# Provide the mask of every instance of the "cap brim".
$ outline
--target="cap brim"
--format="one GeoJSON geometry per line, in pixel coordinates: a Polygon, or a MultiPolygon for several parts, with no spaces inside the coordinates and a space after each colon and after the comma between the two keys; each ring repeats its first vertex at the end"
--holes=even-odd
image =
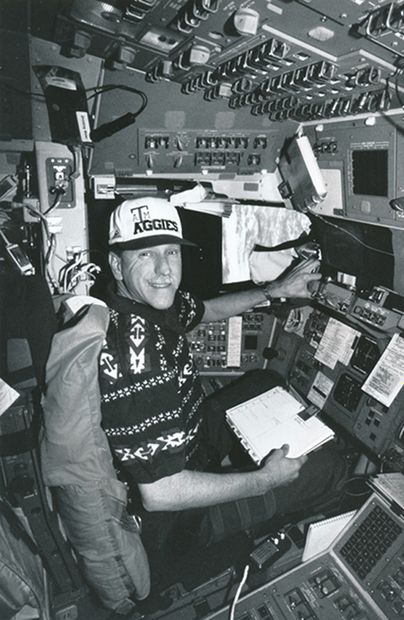
{"type": "Polygon", "coordinates": [[[124,242],[119,242],[110,244],[110,249],[132,250],[139,249],[143,249],[160,245],[171,244],[175,244],[193,247],[198,247],[197,244],[182,238],[178,238],[171,235],[154,235],[149,237],[145,237],[141,239],[135,239],[124,242]]]}

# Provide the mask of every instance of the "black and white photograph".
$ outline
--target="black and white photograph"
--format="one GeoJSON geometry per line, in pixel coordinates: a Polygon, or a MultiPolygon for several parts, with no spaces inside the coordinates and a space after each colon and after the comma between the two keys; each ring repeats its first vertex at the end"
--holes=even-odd
{"type": "Polygon", "coordinates": [[[404,0],[0,0],[0,620],[400,620],[404,611],[404,0]]]}

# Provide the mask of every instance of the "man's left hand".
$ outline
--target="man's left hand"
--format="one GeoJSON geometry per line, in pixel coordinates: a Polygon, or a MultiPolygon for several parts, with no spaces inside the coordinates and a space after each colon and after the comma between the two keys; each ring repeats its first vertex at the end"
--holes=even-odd
{"type": "Polygon", "coordinates": [[[321,262],[318,259],[314,258],[300,262],[295,266],[284,276],[269,284],[265,288],[265,292],[274,298],[279,298],[283,297],[287,298],[292,297],[302,298],[311,297],[310,283],[313,283],[321,279],[321,275],[318,271],[321,262]]]}

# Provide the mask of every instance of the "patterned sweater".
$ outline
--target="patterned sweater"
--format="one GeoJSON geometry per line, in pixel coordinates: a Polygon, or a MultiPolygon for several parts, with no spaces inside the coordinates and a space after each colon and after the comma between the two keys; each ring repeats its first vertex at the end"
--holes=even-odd
{"type": "Polygon", "coordinates": [[[196,436],[201,422],[203,393],[198,374],[184,334],[200,322],[204,311],[204,304],[186,292],[178,291],[172,308],[166,311],[160,311],[115,294],[110,289],[108,300],[110,311],[110,324],[100,358],[99,370],[102,401],[102,423],[114,455],[136,483],[149,483],[187,468],[193,468],[199,460],[196,436]]]}

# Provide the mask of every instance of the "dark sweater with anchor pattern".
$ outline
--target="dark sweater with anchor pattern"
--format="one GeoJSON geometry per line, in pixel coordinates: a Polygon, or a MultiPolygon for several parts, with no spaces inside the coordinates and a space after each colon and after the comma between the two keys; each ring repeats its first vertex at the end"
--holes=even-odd
{"type": "Polygon", "coordinates": [[[202,415],[202,404],[204,397],[198,373],[195,367],[185,334],[200,322],[204,312],[204,304],[187,292],[178,291],[173,306],[167,311],[157,310],[116,294],[109,288],[107,302],[110,308],[110,323],[100,358],[99,373],[102,403],[102,423],[115,457],[136,483],[149,483],[181,471],[185,468],[193,468],[201,462],[197,437],[202,415]]]}

